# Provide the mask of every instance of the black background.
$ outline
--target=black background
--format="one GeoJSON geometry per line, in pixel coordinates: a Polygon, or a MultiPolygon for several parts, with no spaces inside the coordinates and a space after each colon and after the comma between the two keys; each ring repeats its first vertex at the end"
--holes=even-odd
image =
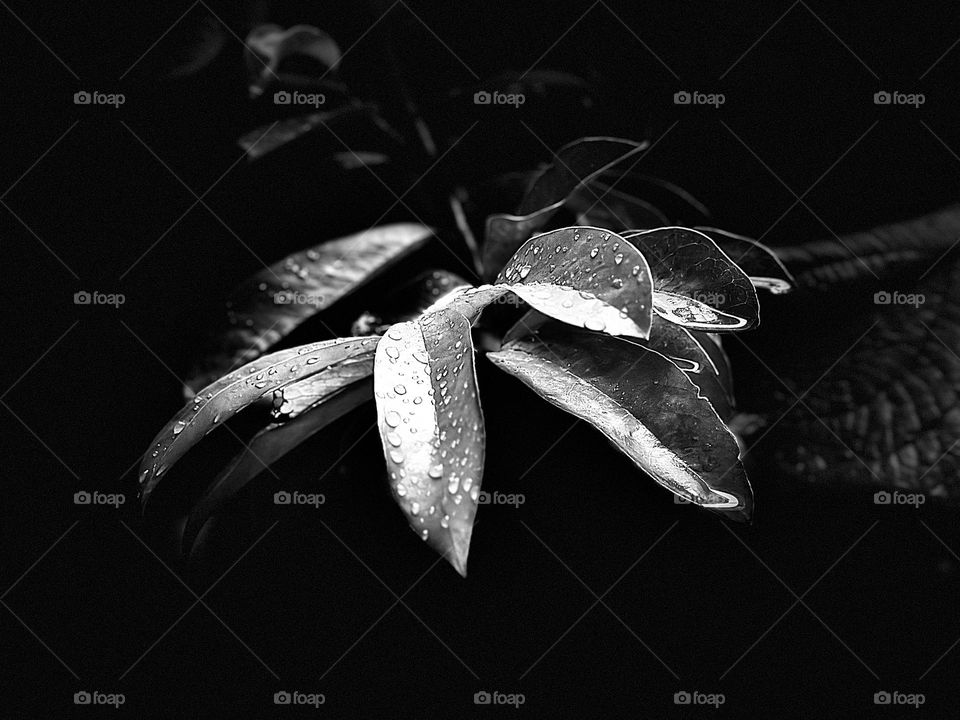
{"type": "MultiPolygon", "coordinates": [[[[4,328],[3,568],[0,618],[5,717],[95,714],[71,701],[78,689],[125,693],[124,713],[140,716],[312,715],[340,717],[637,716],[894,716],[907,710],[873,706],[877,690],[926,693],[926,706],[911,716],[941,717],[956,707],[957,650],[926,672],[960,635],[957,515],[947,510],[877,508],[865,491],[795,486],[769,472],[752,475],[758,508],[753,525],[731,527],[709,514],[676,504],[590,429],[571,420],[480,360],[478,365],[488,431],[485,489],[525,494],[521,509],[483,507],[473,540],[468,579],[461,579],[409,531],[387,492],[369,405],[285,457],[221,519],[201,559],[189,565],[174,557],[162,519],[137,513],[133,466],[157,430],[181,406],[181,382],[203,336],[203,319],[238,280],[295,249],[370,225],[395,198],[365,170],[339,174],[322,158],[344,148],[322,132],[256,163],[241,162],[237,137],[273,117],[247,97],[241,42],[229,32],[215,62],[191,78],[163,82],[164,44],[127,70],[190,6],[11,3],[2,17],[3,103],[2,223],[4,328]],[[327,503],[317,512],[277,513],[269,497],[280,486],[326,493],[327,503]],[[81,488],[128,494],[119,512],[75,506],[71,496],[81,488]],[[321,710],[273,707],[272,694],[283,689],[325,693],[321,710]],[[526,695],[522,710],[474,706],[473,694],[481,689],[526,695]],[[725,694],[721,710],[674,706],[678,689],[725,694]],[[73,105],[80,89],[125,93],[121,109],[73,105]],[[74,291],[123,292],[122,308],[74,306],[74,291]],[[168,232],[201,193],[234,168],[168,232]]],[[[339,40],[349,84],[366,95],[388,96],[395,67],[444,148],[478,122],[405,201],[426,221],[444,205],[426,189],[534,167],[554,148],[582,135],[600,134],[657,140],[639,167],[691,190],[713,210],[715,225],[757,237],[817,183],[764,239],[774,245],[822,238],[934,210],[956,199],[960,148],[956,102],[960,21],[953,3],[613,3],[403,4],[376,6],[349,2],[209,6],[241,38],[258,22],[318,24],[339,40]],[[578,73],[597,88],[593,107],[532,101],[518,110],[477,106],[447,92],[533,66],[578,73]],[[725,93],[722,108],[675,106],[671,96],[680,89],[725,93]],[[876,106],[871,96],[880,89],[925,93],[922,108],[876,106]]],[[[812,324],[797,299],[762,297],[764,324],[755,342],[769,347],[803,323],[812,356],[843,314],[812,324]]],[[[168,499],[204,481],[224,455],[211,451],[170,480],[168,499]]],[[[439,245],[393,278],[429,264],[464,273],[461,261],[439,245]]],[[[740,387],[769,382],[765,368],[733,350],[740,387]]],[[[339,333],[366,304],[361,295],[327,318],[339,333]]],[[[398,195],[410,187],[410,176],[387,166],[376,171],[398,195]]],[[[181,21],[188,26],[207,12],[197,3],[181,21]]],[[[414,219],[399,205],[383,221],[414,219]]]]}

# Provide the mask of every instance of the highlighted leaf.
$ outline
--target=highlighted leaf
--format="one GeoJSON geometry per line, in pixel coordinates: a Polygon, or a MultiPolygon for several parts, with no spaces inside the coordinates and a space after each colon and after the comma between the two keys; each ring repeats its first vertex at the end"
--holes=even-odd
{"type": "Polygon", "coordinates": [[[296,253],[245,280],[234,292],[227,304],[228,311],[225,326],[211,341],[213,349],[194,371],[187,383],[189,391],[194,391],[243,362],[249,362],[267,350],[303,322],[355,290],[383,270],[426,243],[433,234],[429,228],[418,224],[402,223],[377,227],[346,237],[326,242],[296,253]]]}
{"type": "Polygon", "coordinates": [[[586,333],[548,322],[535,327],[529,337],[509,340],[500,351],[486,355],[501,369],[519,378],[547,401],[590,423],[608,437],[617,448],[668,490],[696,504],[720,511],[735,519],[748,519],[752,510],[752,492],[740,462],[737,441],[708,402],[698,394],[696,387],[674,364],[658,353],[626,341],[600,334],[586,333]]]}
{"type": "Polygon", "coordinates": [[[482,475],[486,436],[477,391],[470,323],[453,309],[440,309],[414,321],[395,324],[380,341],[376,352],[374,384],[379,426],[391,489],[414,531],[465,576],[470,543],[482,475]]]}
{"type": "Polygon", "coordinates": [[[228,374],[203,389],[160,431],[144,455],[140,468],[141,502],[145,506],[152,492],[162,476],[192,447],[208,433],[265,395],[282,389],[298,381],[323,372],[333,366],[367,358],[376,341],[372,338],[351,338],[326,341],[273,353],[228,374]]]}
{"type": "Polygon", "coordinates": [[[649,336],[652,302],[652,279],[650,269],[644,257],[635,247],[618,235],[598,228],[586,227],[570,227],[547,232],[526,242],[508,262],[498,278],[498,285],[505,285],[536,309],[559,320],[592,330],[644,338],[649,336]],[[541,285],[552,285],[566,288],[560,294],[541,285]]]}

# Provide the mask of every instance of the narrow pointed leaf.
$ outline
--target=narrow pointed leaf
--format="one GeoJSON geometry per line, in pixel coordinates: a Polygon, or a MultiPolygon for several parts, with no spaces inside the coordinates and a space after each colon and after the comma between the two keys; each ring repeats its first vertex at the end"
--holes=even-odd
{"type": "Polygon", "coordinates": [[[483,469],[485,435],[473,361],[473,347],[469,321],[452,309],[440,309],[417,320],[395,324],[382,339],[376,352],[374,384],[379,426],[391,489],[413,530],[441,554],[464,576],[483,469]]]}
{"type": "Polygon", "coordinates": [[[623,340],[599,334],[578,332],[555,323],[544,323],[529,338],[509,340],[501,351],[486,355],[500,368],[517,377],[549,402],[592,424],[638,465],[668,490],[697,504],[724,512],[737,519],[748,519],[752,508],[752,493],[741,464],[736,439],[689,379],[670,361],[658,353],[623,340]]]}
{"type": "Polygon", "coordinates": [[[370,344],[367,357],[354,363],[332,366],[329,370],[278,391],[287,395],[280,403],[284,421],[272,423],[258,432],[241,452],[237,454],[211,484],[191,511],[183,531],[182,546],[184,554],[188,554],[205,522],[255,477],[277,460],[327,426],[363,403],[373,398],[372,377],[375,347],[370,344]]]}
{"type": "Polygon", "coordinates": [[[375,343],[373,338],[349,338],[326,341],[273,353],[228,374],[201,390],[157,435],[144,455],[139,474],[141,502],[145,506],[152,492],[162,476],[192,447],[208,433],[265,395],[286,387],[302,379],[318,374],[335,365],[363,360],[375,343]]]}
{"type": "Polygon", "coordinates": [[[616,138],[588,137],[572,142],[557,151],[554,161],[536,176],[521,201],[517,214],[496,214],[488,217],[483,252],[483,264],[487,278],[492,278],[530,235],[542,228],[575,189],[605,170],[648,147],[646,142],[639,143],[616,138]]]}
{"type": "Polygon", "coordinates": [[[217,349],[207,355],[186,384],[194,391],[241,363],[253,360],[306,320],[355,290],[383,270],[426,243],[433,233],[429,228],[412,222],[377,227],[346,237],[325,242],[292,255],[247,279],[235,290],[229,302],[226,323],[210,344],[217,349]]]}
{"type": "Polygon", "coordinates": [[[665,318],[692,328],[716,331],[749,329],[759,324],[759,308],[755,287],[748,277],[709,237],[697,231],[679,227],[666,227],[652,230],[622,233],[649,259],[654,279],[654,290],[664,296],[654,300],[655,310],[665,318]],[[687,298],[692,302],[684,302],[681,298],[687,298]]]}
{"type": "Polygon", "coordinates": [[[753,239],[715,228],[705,227],[694,228],[711,238],[723,252],[747,273],[756,289],[764,289],[776,294],[782,294],[788,292],[795,286],[796,282],[792,275],[772,249],[753,239]]]}

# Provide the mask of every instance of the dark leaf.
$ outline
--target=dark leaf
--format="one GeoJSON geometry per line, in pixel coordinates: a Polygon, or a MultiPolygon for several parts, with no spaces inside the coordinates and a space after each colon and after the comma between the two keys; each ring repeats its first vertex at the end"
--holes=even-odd
{"type": "Polygon", "coordinates": [[[798,284],[808,287],[827,287],[834,284],[866,278],[870,280],[889,272],[900,272],[911,263],[922,263],[925,267],[945,256],[960,240],[960,205],[952,205],[942,210],[907,221],[878,227],[868,231],[791,247],[777,248],[776,253],[796,276],[798,284]]]}
{"type": "Polygon", "coordinates": [[[648,142],[640,143],[614,138],[591,137],[578,140],[563,147],[556,154],[555,160],[536,176],[523,198],[516,215],[497,214],[487,217],[485,241],[483,251],[483,263],[486,276],[491,279],[531,234],[542,228],[576,188],[604,170],[648,147],[648,142]]]}
{"type": "Polygon", "coordinates": [[[729,367],[718,366],[715,360],[718,352],[722,357],[723,352],[711,339],[704,337],[704,333],[696,332],[655,316],[649,340],[642,342],[645,346],[667,357],[678,366],[699,389],[701,395],[709,400],[722,420],[727,421],[733,416],[734,398],[722,373],[729,372],[729,367]]]}
{"type": "Polygon", "coordinates": [[[624,237],[640,249],[649,261],[654,280],[654,310],[664,318],[692,329],[715,331],[749,329],[759,323],[759,308],[755,288],[747,275],[704,234],[687,228],[668,227],[644,231],[622,233],[624,237]]]}
{"type": "Polygon", "coordinates": [[[305,25],[296,25],[285,31],[278,25],[268,24],[252,29],[247,38],[247,64],[250,77],[250,97],[259,97],[267,87],[276,82],[301,84],[320,79],[326,73],[335,68],[341,57],[339,47],[331,37],[316,27],[305,25]],[[317,62],[319,66],[316,73],[305,76],[299,73],[283,73],[280,66],[286,61],[297,56],[304,56],[317,62]]]}
{"type": "Polygon", "coordinates": [[[225,327],[215,337],[211,346],[215,349],[193,373],[187,383],[189,390],[196,390],[241,363],[252,361],[303,322],[352,292],[380,272],[427,242],[433,233],[429,228],[414,223],[400,223],[373,228],[350,236],[325,242],[294,254],[247,279],[235,290],[229,302],[225,327]]]}
{"type": "Polygon", "coordinates": [[[325,372],[333,366],[368,361],[370,352],[376,341],[372,338],[356,338],[332,340],[280,351],[266,356],[226,375],[203,389],[160,431],[144,455],[139,474],[141,501],[144,506],[159,480],[184,454],[207,434],[245,408],[266,395],[309,377],[325,372]]]}
{"type": "Polygon", "coordinates": [[[588,184],[576,189],[567,200],[567,206],[576,213],[578,224],[604,227],[617,232],[631,228],[658,227],[668,224],[668,219],[659,209],[647,202],[597,181],[593,180],[588,184]]]}
{"type": "Polygon", "coordinates": [[[694,503],[720,511],[736,519],[748,519],[752,509],[752,492],[741,464],[736,439],[682,371],[659,353],[610,336],[580,332],[554,323],[544,323],[527,338],[509,340],[501,351],[486,355],[500,368],[520,379],[549,402],[590,423],[606,435],[616,447],[671,492],[694,503]]]}
{"type": "Polygon", "coordinates": [[[414,321],[395,324],[380,341],[376,354],[374,384],[380,430],[391,488],[414,531],[445,557],[461,575],[465,576],[470,542],[483,470],[485,433],[478,396],[473,359],[474,351],[469,322],[456,311],[441,309],[414,321]]]}
{"type": "Polygon", "coordinates": [[[345,118],[355,118],[359,115],[371,115],[376,112],[372,106],[355,103],[343,106],[333,110],[313,113],[284,119],[267,125],[261,126],[245,134],[238,140],[238,144],[247,154],[247,158],[252,162],[305,135],[324,124],[333,124],[345,118]]]}
{"type": "Polygon", "coordinates": [[[776,294],[782,294],[790,291],[796,282],[792,275],[772,249],[755,240],[719,229],[706,227],[694,228],[711,238],[723,252],[749,276],[756,289],[764,289],[776,294]]]}

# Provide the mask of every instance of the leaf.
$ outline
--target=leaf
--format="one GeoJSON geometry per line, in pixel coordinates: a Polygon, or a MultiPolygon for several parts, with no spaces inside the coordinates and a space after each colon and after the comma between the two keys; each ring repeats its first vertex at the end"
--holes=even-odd
{"type": "Polygon", "coordinates": [[[687,209],[692,210],[698,215],[708,219],[711,215],[710,210],[693,195],[679,186],[664,179],[630,170],[623,172],[616,169],[608,169],[596,177],[605,181],[609,180],[613,184],[619,184],[624,183],[629,185],[633,182],[642,185],[657,188],[665,198],[669,197],[679,199],[687,209]]]}
{"type": "Polygon", "coordinates": [[[431,306],[459,290],[471,287],[470,283],[455,273],[443,270],[431,270],[423,273],[382,299],[353,323],[352,334],[356,335],[383,334],[395,323],[416,319],[431,306]]]}
{"type": "Polygon", "coordinates": [[[332,366],[323,372],[274,392],[276,414],[283,414],[283,420],[264,427],[251,439],[246,448],[235,456],[209,486],[191,511],[183,530],[182,547],[183,553],[188,555],[206,521],[255,477],[281,457],[333,422],[373,397],[372,378],[375,347],[372,342],[368,347],[366,355],[358,356],[350,362],[332,366]]]}
{"type": "Polygon", "coordinates": [[[285,31],[278,25],[266,24],[254,28],[249,34],[246,41],[247,51],[246,59],[250,78],[249,92],[252,98],[259,97],[267,87],[277,81],[300,84],[319,79],[329,71],[335,69],[341,57],[339,47],[329,35],[315,27],[307,25],[295,25],[285,31]],[[302,56],[316,60],[323,70],[314,76],[295,73],[281,73],[281,66],[287,59],[302,56]]]}
{"type": "Polygon", "coordinates": [[[647,231],[625,232],[622,236],[637,247],[649,260],[654,279],[654,310],[664,318],[691,328],[717,331],[750,329],[759,323],[759,309],[755,288],[747,275],[706,235],[691,229],[676,227],[666,227],[647,231]]]}
{"type": "Polygon", "coordinates": [[[358,115],[372,115],[376,112],[372,106],[356,103],[343,106],[330,111],[312,113],[280,120],[270,124],[261,126],[239,137],[238,144],[246,153],[249,161],[257,160],[325,124],[332,124],[344,118],[354,118],[358,115]]]}
{"type": "Polygon", "coordinates": [[[928,266],[951,251],[960,239],[960,204],[955,204],[941,210],[907,221],[881,226],[865,232],[859,232],[833,239],[811,242],[796,246],[776,249],[777,256],[795,273],[799,285],[821,288],[865,278],[872,280],[886,272],[903,270],[905,265],[921,262],[928,266]]]}
{"type": "Polygon", "coordinates": [[[764,289],[776,294],[782,294],[790,291],[796,282],[792,275],[772,249],[755,240],[715,228],[705,227],[694,228],[711,238],[724,253],[747,274],[756,289],[764,289]]]}
{"type": "Polygon", "coordinates": [[[383,153],[366,151],[352,151],[348,152],[338,152],[333,155],[334,161],[341,167],[346,170],[350,170],[381,165],[389,162],[389,157],[383,153]]]}
{"type": "MultiPolygon", "coordinates": [[[[721,368],[715,360],[718,352],[722,356],[722,350],[711,340],[684,327],[655,316],[649,340],[643,343],[646,347],[665,356],[677,365],[699,389],[702,396],[708,399],[722,420],[727,421],[733,416],[734,398],[721,373],[721,368]]],[[[730,370],[723,355],[724,366],[730,370]]]]}
{"type": "Polygon", "coordinates": [[[164,78],[169,79],[184,77],[196,73],[211,63],[222,51],[227,37],[222,23],[209,13],[203,13],[198,17],[191,13],[191,17],[183,19],[171,30],[170,34],[156,50],[165,71],[164,78]]]}
{"type": "Polygon", "coordinates": [[[770,361],[790,390],[773,381],[772,389],[758,388],[750,409],[762,410],[769,428],[762,439],[774,472],[783,477],[819,485],[818,496],[856,485],[871,493],[879,489],[898,490],[900,497],[882,496],[874,502],[914,506],[925,501],[928,507],[940,500],[956,505],[960,498],[960,258],[954,256],[936,266],[920,283],[901,285],[900,303],[874,304],[872,288],[833,286],[823,298],[812,297],[804,303],[818,302],[809,325],[825,324],[832,329],[823,339],[803,333],[795,342],[782,338],[779,358],[770,361]]]}
{"type": "Polygon", "coordinates": [[[635,247],[618,235],[599,228],[577,226],[550,231],[527,241],[507,263],[497,280],[497,285],[507,287],[539,311],[563,322],[596,331],[646,338],[649,334],[651,319],[652,276],[645,258],[635,247]]]}
{"type": "Polygon", "coordinates": [[[737,441],[707,401],[698,395],[697,389],[676,366],[659,353],[620,339],[575,331],[553,323],[543,323],[528,338],[508,340],[501,351],[486,355],[500,368],[521,380],[547,401],[590,423],[660,484],[677,495],[699,505],[723,512],[735,519],[748,519],[752,510],[752,492],[740,462],[737,441]]]}
{"type": "Polygon", "coordinates": [[[517,215],[497,214],[487,217],[483,259],[483,264],[487,277],[492,278],[496,273],[530,235],[543,227],[576,188],[605,170],[648,147],[648,143],[639,143],[615,138],[587,137],[568,144],[557,151],[555,161],[537,175],[521,201],[517,215]]]}
{"type": "Polygon", "coordinates": [[[325,309],[428,241],[433,233],[428,227],[412,223],[400,223],[377,227],[339,239],[328,241],[291,255],[247,279],[237,287],[227,304],[227,316],[224,328],[216,334],[211,345],[215,350],[209,353],[187,381],[189,390],[196,390],[241,363],[253,360],[306,320],[325,309]]]}
{"type": "Polygon", "coordinates": [[[327,370],[332,366],[363,360],[375,343],[373,338],[356,339],[349,338],[332,340],[280,351],[266,356],[226,375],[200,391],[157,435],[144,455],[139,474],[141,501],[145,508],[150,495],[162,476],[192,447],[208,433],[265,395],[327,370]]]}
{"type": "Polygon", "coordinates": [[[469,547],[483,471],[485,432],[477,391],[470,323],[454,310],[442,309],[414,321],[395,324],[380,341],[376,352],[374,383],[380,433],[393,495],[415,531],[465,577],[469,547]]]}
{"type": "Polygon", "coordinates": [[[660,226],[668,224],[668,219],[659,209],[647,202],[593,179],[589,184],[576,189],[567,200],[566,205],[577,214],[578,224],[598,226],[610,229],[618,232],[629,228],[660,226]]]}

